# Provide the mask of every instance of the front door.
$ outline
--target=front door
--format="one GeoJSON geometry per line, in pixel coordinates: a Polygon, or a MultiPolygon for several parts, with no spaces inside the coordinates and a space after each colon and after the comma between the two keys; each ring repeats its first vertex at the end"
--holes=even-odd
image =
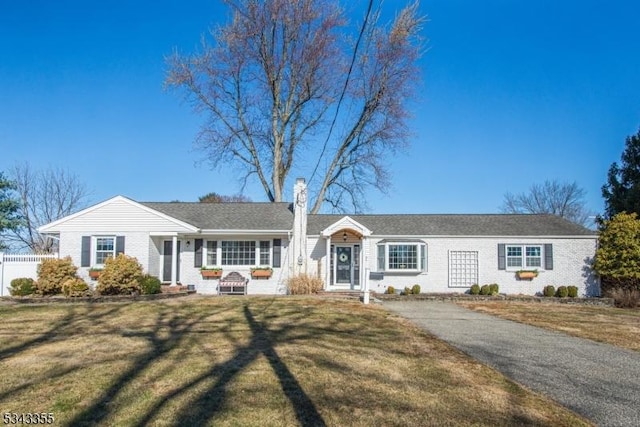
{"type": "Polygon", "coordinates": [[[336,285],[351,285],[352,281],[352,254],[353,256],[352,246],[336,246],[336,285]]]}
{"type": "MultiPolygon", "coordinates": [[[[163,282],[171,282],[172,270],[172,257],[173,243],[170,239],[164,242],[163,247],[163,282]]],[[[176,280],[180,282],[180,250],[181,248],[180,241],[178,241],[177,250],[177,271],[176,280]]]]}

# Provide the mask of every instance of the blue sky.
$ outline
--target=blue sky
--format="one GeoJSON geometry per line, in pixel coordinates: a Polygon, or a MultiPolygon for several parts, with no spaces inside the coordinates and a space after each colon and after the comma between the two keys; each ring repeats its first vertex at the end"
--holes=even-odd
{"type": "MultiPolygon", "coordinates": [[[[414,135],[410,149],[388,162],[394,185],[387,196],[372,191],[368,196],[371,213],[497,213],[505,192],[520,192],[546,179],[576,182],[587,191],[587,206],[596,213],[604,210],[600,190],[611,162],[619,160],[627,135],[635,134],[640,126],[640,34],[637,30],[640,1],[549,0],[421,1],[421,10],[430,19],[424,29],[429,48],[420,63],[423,78],[417,99],[410,106],[413,116],[410,125],[414,135]]],[[[225,21],[227,14],[220,2],[164,0],[152,2],[113,0],[103,2],[26,0],[18,1],[0,0],[0,172],[25,161],[35,168],[65,167],[86,182],[93,203],[120,194],[142,201],[196,201],[199,196],[212,191],[224,194],[236,193],[241,186],[231,170],[210,170],[192,144],[203,118],[194,114],[177,93],[162,90],[166,67],[164,59],[174,48],[191,53],[208,27],[225,21]]],[[[255,201],[266,200],[258,185],[250,185],[245,193],[255,201]]],[[[401,1],[386,1],[387,8],[401,5],[401,1]]]]}

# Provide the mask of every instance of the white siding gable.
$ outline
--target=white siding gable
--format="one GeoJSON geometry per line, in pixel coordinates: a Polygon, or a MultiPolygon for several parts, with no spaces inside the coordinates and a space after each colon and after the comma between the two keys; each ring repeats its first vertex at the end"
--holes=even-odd
{"type": "Polygon", "coordinates": [[[42,227],[38,230],[43,233],[50,233],[71,232],[75,231],[101,233],[146,232],[193,232],[198,231],[196,227],[173,218],[121,196],[118,196],[42,227]]]}

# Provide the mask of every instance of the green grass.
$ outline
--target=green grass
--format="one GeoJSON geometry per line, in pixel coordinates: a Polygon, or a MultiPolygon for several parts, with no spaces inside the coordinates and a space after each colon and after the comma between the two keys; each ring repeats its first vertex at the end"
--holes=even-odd
{"type": "Polygon", "coordinates": [[[1,305],[0,315],[0,412],[54,412],[57,425],[220,425],[224,426],[355,425],[586,425],[585,421],[549,400],[524,389],[381,308],[353,302],[305,298],[191,298],[129,303],[21,306],[1,305]]]}

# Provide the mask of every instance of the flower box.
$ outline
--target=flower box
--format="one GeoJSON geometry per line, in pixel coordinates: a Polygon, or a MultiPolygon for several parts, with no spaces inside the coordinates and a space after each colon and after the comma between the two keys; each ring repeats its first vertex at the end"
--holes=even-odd
{"type": "Polygon", "coordinates": [[[97,269],[90,269],[89,272],[89,277],[93,280],[97,280],[99,277],[102,271],[103,270],[97,269]]]}
{"type": "Polygon", "coordinates": [[[272,275],[273,271],[271,268],[265,269],[267,268],[257,268],[251,270],[251,274],[252,278],[257,279],[269,279],[272,275]]]}
{"type": "Polygon", "coordinates": [[[223,273],[222,269],[202,269],[201,272],[203,278],[221,278],[223,273]]]}
{"type": "Polygon", "coordinates": [[[527,270],[516,271],[516,276],[517,276],[519,280],[532,280],[536,277],[538,276],[538,272],[534,270],[533,271],[527,270]]]}

